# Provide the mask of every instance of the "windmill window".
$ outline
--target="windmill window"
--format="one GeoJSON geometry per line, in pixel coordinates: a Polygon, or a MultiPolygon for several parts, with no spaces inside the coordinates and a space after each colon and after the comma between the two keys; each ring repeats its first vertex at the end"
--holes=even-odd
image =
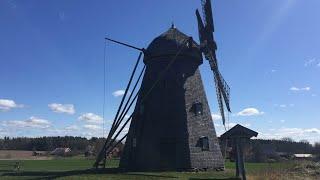
{"type": "Polygon", "coordinates": [[[199,138],[201,139],[200,140],[202,151],[209,151],[209,141],[208,137],[203,136],[199,138]]]}
{"type": "Polygon", "coordinates": [[[198,115],[202,115],[203,114],[203,110],[202,103],[198,102],[194,103],[194,112],[198,117],[198,115]]]}

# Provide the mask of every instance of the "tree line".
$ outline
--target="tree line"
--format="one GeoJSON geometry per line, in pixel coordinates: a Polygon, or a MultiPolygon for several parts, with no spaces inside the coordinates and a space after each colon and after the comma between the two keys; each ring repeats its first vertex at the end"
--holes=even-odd
{"type": "MultiPolygon", "coordinates": [[[[105,138],[99,138],[93,137],[89,139],[83,137],[65,136],[58,136],[54,137],[37,137],[33,138],[27,137],[18,137],[14,138],[6,137],[0,140],[0,150],[14,150],[47,151],[51,151],[56,148],[63,147],[67,147],[72,149],[72,151],[77,151],[84,152],[88,146],[94,146],[96,150],[99,150],[104,142],[105,142],[105,138]]],[[[320,143],[315,143],[315,145],[310,144],[308,141],[295,141],[289,138],[284,138],[280,140],[271,140],[253,139],[248,142],[248,145],[255,149],[259,149],[264,150],[270,148],[277,152],[281,152],[307,154],[311,153],[316,154],[320,154],[320,143]]],[[[122,148],[123,144],[120,145],[122,148]]],[[[220,143],[223,144],[223,142],[220,143]]]]}
{"type": "Polygon", "coordinates": [[[65,148],[71,148],[72,151],[78,151],[82,152],[86,151],[87,147],[90,146],[94,146],[96,150],[99,149],[104,142],[106,138],[99,138],[93,137],[89,139],[82,137],[67,136],[61,137],[62,136],[57,136],[55,137],[37,137],[33,138],[25,137],[17,137],[15,138],[5,137],[2,139],[0,139],[0,149],[3,150],[19,150],[42,151],[51,151],[55,149],[56,148],[64,147],[65,148]]]}
{"type": "Polygon", "coordinates": [[[273,150],[277,152],[284,152],[294,154],[315,154],[319,153],[319,148],[318,150],[320,144],[318,143],[317,143],[314,145],[310,144],[307,140],[295,141],[293,139],[289,138],[284,138],[280,140],[269,140],[255,139],[251,140],[250,144],[254,147],[259,148],[268,148],[273,150]]]}

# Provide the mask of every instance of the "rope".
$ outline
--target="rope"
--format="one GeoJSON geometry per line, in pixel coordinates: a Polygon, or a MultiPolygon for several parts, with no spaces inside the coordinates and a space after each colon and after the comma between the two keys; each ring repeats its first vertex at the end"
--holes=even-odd
{"type": "Polygon", "coordinates": [[[103,128],[102,137],[104,137],[105,129],[105,110],[106,94],[106,49],[107,43],[105,39],[104,46],[104,52],[103,65],[104,63],[103,68],[103,128]]]}
{"type": "Polygon", "coordinates": [[[142,54],[142,51],[139,55],[139,56],[133,70],[128,83],[124,94],[121,101],[120,106],[119,106],[115,117],[108,135],[106,140],[102,148],[102,149],[98,155],[96,161],[94,165],[97,168],[99,165],[99,163],[102,159],[103,161],[103,165],[105,168],[106,156],[105,151],[105,147],[107,146],[111,139],[113,135],[117,128],[115,128],[115,124],[123,104],[125,98],[127,94],[131,83],[136,70],[141,58],[142,54]]]}

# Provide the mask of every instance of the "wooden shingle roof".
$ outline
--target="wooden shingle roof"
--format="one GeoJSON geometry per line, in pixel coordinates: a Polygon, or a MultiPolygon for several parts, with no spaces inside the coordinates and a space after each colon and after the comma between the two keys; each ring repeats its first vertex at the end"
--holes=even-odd
{"type": "Polygon", "coordinates": [[[240,125],[241,124],[237,124],[237,125],[233,127],[229,130],[220,136],[221,139],[227,139],[234,138],[238,137],[245,138],[257,137],[258,134],[259,133],[250,129],[240,125]]]}

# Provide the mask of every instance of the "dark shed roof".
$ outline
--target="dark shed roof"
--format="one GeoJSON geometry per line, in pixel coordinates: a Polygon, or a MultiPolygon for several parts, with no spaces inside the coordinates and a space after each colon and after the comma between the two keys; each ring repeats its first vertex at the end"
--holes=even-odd
{"type": "Polygon", "coordinates": [[[199,63],[202,63],[202,56],[200,51],[199,46],[193,39],[180,31],[176,28],[175,27],[171,27],[171,28],[156,38],[151,42],[146,50],[145,57],[144,63],[145,61],[145,63],[153,59],[159,59],[157,58],[166,56],[170,57],[175,56],[180,50],[179,56],[188,56],[199,61],[199,63]]]}
{"type": "Polygon", "coordinates": [[[256,132],[250,129],[245,127],[238,124],[220,136],[221,139],[235,138],[236,137],[250,138],[254,136],[255,137],[257,137],[258,133],[259,132],[256,132]]]}

